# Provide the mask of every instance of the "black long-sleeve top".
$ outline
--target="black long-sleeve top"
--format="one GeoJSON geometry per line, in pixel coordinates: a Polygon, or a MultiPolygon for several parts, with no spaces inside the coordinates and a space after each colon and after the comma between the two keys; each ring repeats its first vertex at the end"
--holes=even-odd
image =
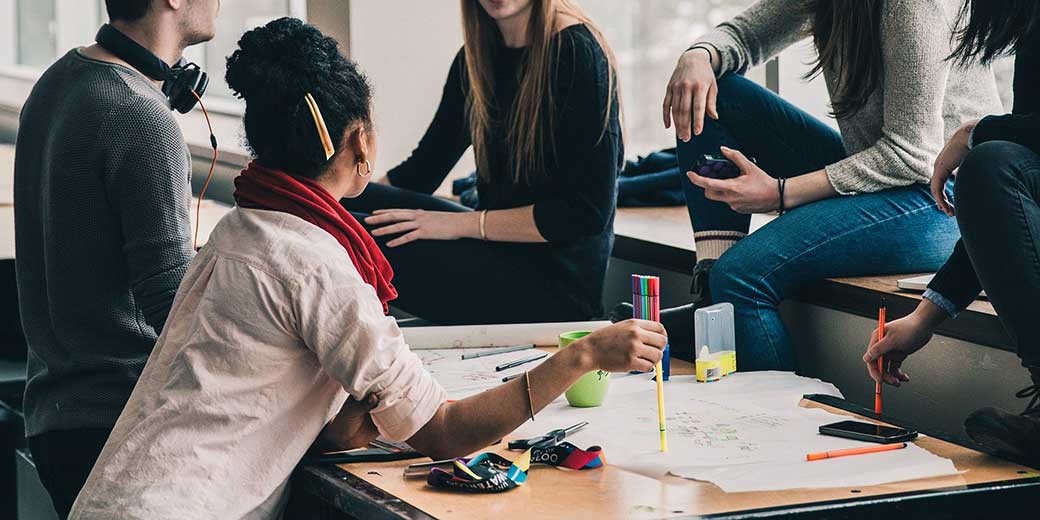
{"type": "MultiPolygon", "coordinates": [[[[1021,45],[1016,54],[1014,78],[1014,106],[1011,114],[987,116],[978,123],[972,134],[972,147],[990,141],[1006,141],[1020,144],[1040,153],[1040,30],[1021,45]]],[[[951,256],[929,285],[930,293],[938,293],[942,298],[929,298],[952,315],[964,309],[978,296],[981,290],[981,285],[962,241],[958,241],[951,256]]]]}
{"type": "MultiPolygon", "coordinates": [[[[547,144],[546,173],[535,184],[513,182],[512,142],[508,140],[505,122],[515,102],[526,57],[526,49],[509,48],[499,41],[493,58],[494,102],[492,113],[500,123],[494,126],[487,141],[490,172],[478,176],[479,209],[500,210],[533,205],[536,226],[548,244],[515,244],[515,254],[541,267],[546,277],[561,289],[554,297],[569,299],[580,312],[564,318],[584,319],[602,316],[601,295],[613,238],[617,177],[624,159],[616,89],[611,100],[608,59],[592,34],[585,25],[573,25],[554,35],[552,52],[559,54],[552,85],[555,120],[554,141],[547,144]]],[[[393,186],[433,194],[472,142],[466,111],[468,85],[464,52],[460,51],[451,66],[441,101],[431,125],[410,157],[387,174],[393,186]]]]}

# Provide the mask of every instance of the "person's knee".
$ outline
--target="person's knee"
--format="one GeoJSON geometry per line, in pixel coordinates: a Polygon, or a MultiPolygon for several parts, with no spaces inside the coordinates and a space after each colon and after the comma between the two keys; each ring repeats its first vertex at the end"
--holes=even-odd
{"type": "Polygon", "coordinates": [[[974,147],[967,155],[958,170],[954,187],[956,206],[972,207],[979,203],[986,203],[993,200],[1001,191],[1022,185],[1023,175],[1030,175],[1030,170],[1021,167],[1022,152],[1029,150],[1019,144],[1003,141],[990,141],[974,147]]]}
{"type": "Polygon", "coordinates": [[[741,75],[733,73],[727,73],[717,79],[717,103],[721,112],[730,107],[738,107],[741,103],[745,102],[753,96],[757,90],[762,89],[761,86],[741,75]]]}
{"type": "Polygon", "coordinates": [[[737,299],[750,297],[754,291],[754,284],[752,268],[743,255],[730,249],[717,260],[712,267],[709,276],[709,283],[713,300],[717,303],[732,302],[737,299]]]}

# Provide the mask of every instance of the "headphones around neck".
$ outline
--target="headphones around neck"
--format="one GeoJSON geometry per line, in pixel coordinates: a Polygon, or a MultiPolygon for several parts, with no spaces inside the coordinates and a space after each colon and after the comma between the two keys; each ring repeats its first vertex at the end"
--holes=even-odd
{"type": "Polygon", "coordinates": [[[183,58],[172,67],[146,48],[141,45],[109,24],[103,24],[94,40],[102,47],[125,61],[146,76],[158,81],[163,81],[162,90],[168,99],[171,109],[185,114],[192,110],[206,90],[209,82],[208,76],[197,64],[188,62],[183,58]]]}

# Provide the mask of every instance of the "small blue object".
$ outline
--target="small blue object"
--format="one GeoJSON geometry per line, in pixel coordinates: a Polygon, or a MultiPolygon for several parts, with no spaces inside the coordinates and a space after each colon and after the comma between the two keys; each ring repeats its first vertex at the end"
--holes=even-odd
{"type": "Polygon", "coordinates": [[[669,381],[670,377],[670,345],[666,343],[663,353],[662,363],[663,381],[669,381]]]}

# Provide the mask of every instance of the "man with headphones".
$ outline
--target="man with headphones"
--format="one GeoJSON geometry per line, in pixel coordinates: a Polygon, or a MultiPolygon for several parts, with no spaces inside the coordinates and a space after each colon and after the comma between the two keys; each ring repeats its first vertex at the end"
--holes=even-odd
{"type": "Polygon", "coordinates": [[[209,80],[197,66],[182,62],[184,48],[213,39],[219,0],[105,0],[111,24],[100,29],[96,45],[71,50],[41,75],[20,115],[15,170],[16,263],[21,317],[29,348],[25,409],[28,443],[41,478],[61,518],[65,518],[129,396],[168,315],[183,274],[194,255],[189,217],[191,156],[172,111],[188,113],[200,99],[209,80]]]}

